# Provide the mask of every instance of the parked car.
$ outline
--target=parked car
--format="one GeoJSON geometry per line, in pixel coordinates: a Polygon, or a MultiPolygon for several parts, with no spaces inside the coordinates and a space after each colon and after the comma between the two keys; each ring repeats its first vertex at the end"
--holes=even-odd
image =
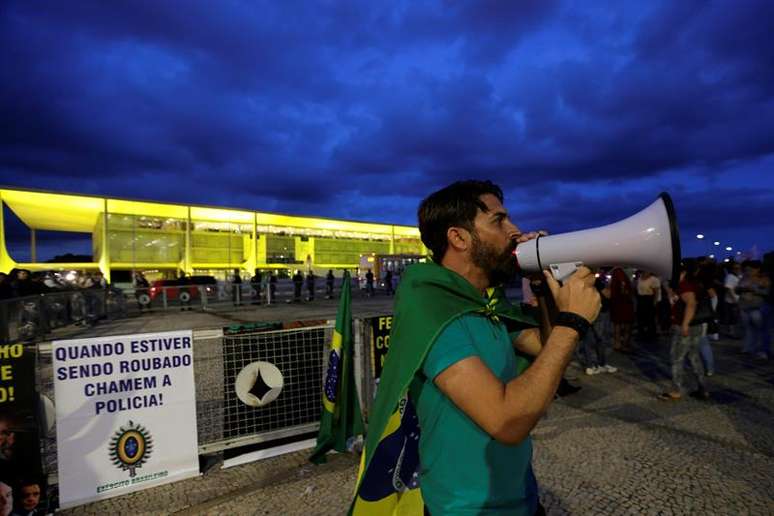
{"type": "Polygon", "coordinates": [[[178,283],[178,280],[174,279],[175,280],[157,280],[152,282],[148,292],[149,293],[151,302],[163,299],[164,291],[166,292],[166,298],[167,302],[178,301],[188,302],[199,295],[198,291],[194,291],[194,289],[181,289],[178,283]],[[187,299],[184,295],[182,299],[180,297],[181,292],[187,292],[187,299]]]}
{"type": "Polygon", "coordinates": [[[211,276],[193,276],[182,279],[182,285],[180,279],[157,280],[152,283],[148,292],[151,302],[162,298],[165,289],[167,302],[179,301],[185,303],[187,303],[199,298],[203,291],[208,298],[217,294],[217,283],[215,278],[211,276]]]}

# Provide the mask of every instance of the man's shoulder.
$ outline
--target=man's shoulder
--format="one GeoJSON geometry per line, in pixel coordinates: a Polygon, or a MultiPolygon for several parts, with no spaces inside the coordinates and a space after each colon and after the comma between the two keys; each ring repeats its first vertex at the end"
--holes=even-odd
{"type": "Polygon", "coordinates": [[[505,330],[506,327],[502,320],[494,320],[480,313],[472,312],[468,312],[459,315],[451,319],[438,334],[437,340],[450,340],[455,341],[461,339],[471,342],[479,340],[484,337],[490,337],[495,338],[498,336],[492,331],[501,327],[505,330]]]}

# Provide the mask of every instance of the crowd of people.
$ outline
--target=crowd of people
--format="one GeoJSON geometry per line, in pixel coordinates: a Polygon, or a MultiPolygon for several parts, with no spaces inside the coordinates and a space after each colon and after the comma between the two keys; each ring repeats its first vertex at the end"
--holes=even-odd
{"type": "MultiPolygon", "coordinates": [[[[697,311],[688,327],[695,326],[689,333],[696,333],[698,353],[705,376],[711,376],[716,372],[711,342],[719,340],[721,334],[733,339],[743,339],[742,351],[760,359],[771,357],[772,296],[771,291],[771,270],[765,270],[761,261],[717,262],[707,258],[686,261],[686,280],[676,289],[647,271],[602,270],[597,274],[596,285],[602,299],[601,314],[578,349],[578,357],[589,375],[616,371],[607,361],[607,349],[622,353],[632,353],[637,347],[654,345],[660,339],[669,338],[685,303],[681,298],[689,290],[695,290],[697,311]]],[[[101,293],[113,292],[100,271],[81,273],[72,277],[54,272],[34,273],[24,269],[14,269],[10,274],[0,273],[0,315],[7,320],[19,320],[20,333],[32,335],[37,332],[66,324],[94,324],[106,311],[105,303],[123,301],[122,296],[102,296],[101,293]],[[22,300],[15,305],[6,300],[22,300]],[[38,317],[44,311],[46,318],[38,317]],[[61,294],[53,296],[39,294],[61,294]]],[[[272,303],[277,301],[277,274],[257,269],[248,282],[252,294],[237,296],[236,291],[241,288],[242,280],[237,269],[230,283],[234,305],[272,303]]],[[[291,277],[293,292],[287,303],[314,301],[318,287],[322,282],[326,299],[333,299],[341,283],[331,269],[321,279],[311,269],[305,274],[297,269],[291,277]]],[[[368,298],[380,291],[387,295],[393,295],[398,277],[388,270],[378,280],[370,268],[361,274],[354,270],[352,287],[361,289],[368,298]]],[[[149,286],[141,273],[136,286],[140,290],[149,286]]],[[[527,281],[524,286],[526,303],[533,301],[527,281]]],[[[692,361],[693,353],[685,356],[692,361]]]]}
{"type": "Polygon", "coordinates": [[[100,271],[66,275],[50,271],[33,273],[25,269],[14,269],[8,274],[0,272],[0,342],[9,341],[11,325],[14,325],[17,336],[20,340],[31,340],[57,327],[71,324],[86,325],[95,325],[98,320],[110,313],[125,312],[124,299],[120,292],[110,287],[100,271]]]}
{"type": "MultiPolygon", "coordinates": [[[[585,337],[579,344],[576,356],[588,375],[617,372],[616,368],[608,364],[608,350],[628,354],[639,350],[653,351],[663,342],[669,342],[673,388],[660,396],[666,400],[679,400],[686,394],[684,361],[689,361],[698,386],[691,394],[695,397],[706,399],[709,395],[705,379],[717,373],[712,345],[722,337],[741,341],[740,352],[758,360],[766,360],[772,357],[771,344],[774,298],[772,291],[772,269],[755,260],[718,262],[708,258],[685,259],[681,265],[681,278],[674,286],[647,271],[629,271],[619,268],[597,272],[595,285],[602,301],[600,313],[585,337]]],[[[528,281],[524,279],[525,303],[535,304],[528,281]]]]}
{"type": "Polygon", "coordinates": [[[11,299],[59,292],[106,288],[107,284],[102,273],[98,271],[74,275],[69,279],[64,275],[50,271],[38,273],[33,273],[26,269],[13,269],[7,274],[0,271],[0,300],[11,299]]]}
{"type": "MultiPolygon", "coordinates": [[[[299,303],[303,301],[314,301],[319,283],[320,277],[315,274],[314,270],[310,269],[305,274],[300,270],[295,270],[291,278],[293,289],[292,297],[286,299],[286,303],[299,303]]],[[[271,272],[265,273],[257,269],[250,281],[252,288],[252,304],[260,304],[264,301],[270,304],[276,301],[277,281],[277,275],[271,272]]],[[[367,269],[363,275],[362,281],[356,269],[351,277],[352,287],[356,289],[362,288],[367,297],[372,297],[376,295],[378,290],[374,273],[371,269],[367,269]]],[[[331,268],[322,279],[325,286],[325,299],[334,299],[336,290],[341,287],[341,281],[331,268]]],[[[387,270],[382,277],[379,286],[386,295],[394,295],[396,281],[392,271],[387,270]]]]}
{"type": "MultiPolygon", "coordinates": [[[[256,269],[254,275],[243,281],[239,268],[225,281],[218,281],[212,276],[181,276],[173,280],[155,281],[151,283],[139,270],[132,274],[130,291],[123,291],[108,283],[100,271],[62,272],[51,271],[33,272],[26,269],[14,269],[8,273],[0,273],[0,343],[18,339],[29,341],[46,334],[52,329],[71,324],[88,326],[96,324],[99,319],[110,316],[121,317],[127,314],[127,296],[133,296],[140,312],[152,309],[155,298],[166,294],[167,301],[186,310],[192,310],[200,297],[211,295],[219,300],[231,300],[234,306],[268,304],[277,303],[279,276],[276,271],[264,271],[256,269]],[[194,280],[211,279],[201,286],[194,280]]],[[[340,289],[341,279],[330,270],[320,279],[311,268],[305,274],[298,270],[290,277],[293,286],[292,293],[285,299],[289,303],[315,300],[320,285],[324,283],[324,297],[332,300],[340,289]]],[[[353,289],[362,290],[368,298],[382,291],[387,295],[393,295],[396,281],[391,270],[378,279],[370,269],[364,272],[361,279],[356,268],[352,277],[353,289]]]]}

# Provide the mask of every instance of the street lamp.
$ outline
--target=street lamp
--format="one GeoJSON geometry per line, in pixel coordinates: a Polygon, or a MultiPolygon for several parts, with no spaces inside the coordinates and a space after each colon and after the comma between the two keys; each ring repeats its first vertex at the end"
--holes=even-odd
{"type": "Polygon", "coordinates": [[[731,251],[734,249],[730,246],[728,246],[724,249],[727,251],[731,251]]]}
{"type": "Polygon", "coordinates": [[[714,244],[715,246],[719,246],[720,244],[720,242],[719,241],[715,241],[714,244]]]}
{"type": "Polygon", "coordinates": [[[702,234],[698,234],[697,233],[696,238],[702,240],[700,239],[704,239],[704,235],[702,234]]]}

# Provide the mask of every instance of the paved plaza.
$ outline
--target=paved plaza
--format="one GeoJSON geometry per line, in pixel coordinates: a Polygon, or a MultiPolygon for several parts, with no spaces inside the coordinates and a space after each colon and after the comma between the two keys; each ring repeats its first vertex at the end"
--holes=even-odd
{"type": "MultiPolygon", "coordinates": [[[[574,362],[567,375],[584,388],[579,393],[556,401],[533,433],[535,448],[534,464],[541,490],[541,499],[549,514],[774,514],[774,361],[761,361],[739,354],[740,341],[722,340],[714,345],[718,373],[709,379],[712,400],[703,402],[689,398],[676,402],[659,401],[656,396],[668,387],[667,341],[640,347],[633,355],[612,354],[611,363],[620,368],[618,373],[586,376],[574,362]]],[[[358,456],[332,454],[327,465],[313,466],[305,460],[309,452],[301,451],[227,469],[213,468],[204,476],[64,511],[64,514],[167,514],[332,515],[345,513],[352,496],[358,456]]],[[[311,305],[282,305],[254,308],[223,314],[197,313],[161,314],[108,323],[89,330],[89,335],[224,326],[224,321],[235,323],[263,320],[333,319],[336,303],[323,301],[311,305]]],[[[389,298],[359,299],[354,306],[355,317],[390,312],[389,298]]]]}

